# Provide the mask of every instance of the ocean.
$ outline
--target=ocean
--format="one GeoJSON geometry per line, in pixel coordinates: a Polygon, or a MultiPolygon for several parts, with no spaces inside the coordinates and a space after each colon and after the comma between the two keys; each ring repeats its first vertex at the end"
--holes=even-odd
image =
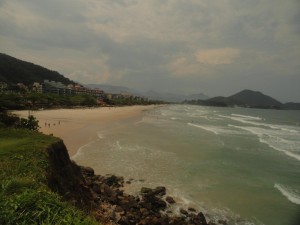
{"type": "Polygon", "coordinates": [[[116,174],[132,182],[125,187],[128,192],[136,195],[142,186],[148,187],[165,186],[168,190],[167,194],[173,196],[177,203],[173,208],[174,213],[178,213],[180,207],[184,208],[193,207],[204,212],[208,219],[216,221],[220,219],[227,220],[230,225],[248,225],[252,224],[277,225],[300,225],[300,111],[251,109],[245,108],[225,108],[183,105],[170,105],[143,112],[141,116],[124,121],[119,121],[98,129],[98,139],[81,147],[73,158],[79,164],[93,167],[98,174],[116,174]]]}

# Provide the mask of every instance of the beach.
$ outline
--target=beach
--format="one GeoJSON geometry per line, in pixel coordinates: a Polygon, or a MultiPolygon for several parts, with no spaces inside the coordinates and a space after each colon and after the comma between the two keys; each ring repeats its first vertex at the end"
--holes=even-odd
{"type": "Polygon", "coordinates": [[[99,131],[99,127],[107,126],[110,123],[116,122],[139,116],[144,111],[153,109],[158,106],[150,105],[148,106],[136,106],[114,107],[89,108],[69,109],[54,109],[50,110],[28,111],[27,110],[21,111],[13,111],[12,113],[16,114],[21,117],[26,118],[30,114],[37,118],[40,127],[39,131],[45,134],[51,134],[62,139],[66,146],[71,157],[76,154],[77,150],[82,146],[90,142],[97,137],[97,131],[99,131]]]}

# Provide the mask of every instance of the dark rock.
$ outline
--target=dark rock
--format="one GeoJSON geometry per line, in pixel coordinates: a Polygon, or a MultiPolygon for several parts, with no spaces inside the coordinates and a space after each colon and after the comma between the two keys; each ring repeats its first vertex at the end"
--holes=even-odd
{"type": "Polygon", "coordinates": [[[167,195],[166,200],[169,204],[175,204],[176,203],[174,199],[172,197],[168,196],[167,195]]]}
{"type": "Polygon", "coordinates": [[[166,188],[162,186],[158,186],[160,187],[156,187],[153,191],[154,195],[164,196],[166,193],[166,188]]]}
{"type": "Polygon", "coordinates": [[[112,196],[113,192],[113,191],[108,185],[104,184],[102,184],[101,187],[101,192],[107,196],[112,196]]]}
{"type": "Polygon", "coordinates": [[[165,209],[167,206],[166,202],[161,199],[158,198],[154,200],[156,201],[152,203],[155,203],[153,205],[156,207],[158,207],[158,209],[165,209]]]}
{"type": "Polygon", "coordinates": [[[152,204],[150,202],[146,201],[142,200],[144,201],[139,202],[139,205],[143,208],[147,208],[145,209],[151,210],[152,208],[152,204]]]}
{"type": "Polygon", "coordinates": [[[142,187],[140,193],[141,191],[142,196],[144,194],[149,194],[153,192],[154,191],[150,188],[144,187],[142,187]]]}
{"type": "Polygon", "coordinates": [[[115,209],[116,210],[114,211],[119,213],[120,212],[124,212],[123,208],[121,206],[117,205],[115,209]]]}
{"type": "Polygon", "coordinates": [[[92,189],[95,193],[100,194],[101,193],[100,184],[94,182],[92,185],[92,189]]]}
{"type": "Polygon", "coordinates": [[[182,209],[180,209],[180,213],[184,215],[188,215],[188,212],[186,210],[182,209]]]}
{"type": "Polygon", "coordinates": [[[104,179],[104,183],[110,186],[121,187],[123,182],[124,182],[124,181],[123,177],[118,177],[114,175],[110,175],[112,176],[109,176],[105,178],[104,179]]]}
{"type": "Polygon", "coordinates": [[[188,211],[195,212],[196,212],[196,209],[195,209],[191,207],[190,208],[189,206],[188,211]]]}
{"type": "Polygon", "coordinates": [[[140,212],[143,216],[148,215],[148,210],[145,208],[140,208],[140,212]]]}
{"type": "Polygon", "coordinates": [[[196,215],[191,216],[191,222],[192,222],[198,225],[208,225],[206,220],[205,217],[201,211],[200,213],[199,213],[196,215]]]}
{"type": "Polygon", "coordinates": [[[226,220],[218,220],[218,223],[223,225],[227,225],[228,224],[226,220]]]}
{"type": "Polygon", "coordinates": [[[94,169],[90,167],[81,167],[82,171],[86,176],[91,176],[89,177],[94,176],[94,169]]]}
{"type": "Polygon", "coordinates": [[[217,224],[211,221],[207,224],[210,225],[217,225],[217,224]]]}

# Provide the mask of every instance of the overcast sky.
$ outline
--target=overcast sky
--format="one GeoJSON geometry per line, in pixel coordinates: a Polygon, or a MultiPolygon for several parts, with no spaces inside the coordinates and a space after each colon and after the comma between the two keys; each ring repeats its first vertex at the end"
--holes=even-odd
{"type": "Polygon", "coordinates": [[[0,0],[0,52],[55,70],[72,79],[84,83],[96,83],[120,85],[142,90],[152,90],[190,94],[202,92],[210,96],[222,95],[227,96],[244,89],[259,90],[282,101],[300,101],[300,0],[294,0],[50,0],[46,1],[36,0],[0,0]]]}

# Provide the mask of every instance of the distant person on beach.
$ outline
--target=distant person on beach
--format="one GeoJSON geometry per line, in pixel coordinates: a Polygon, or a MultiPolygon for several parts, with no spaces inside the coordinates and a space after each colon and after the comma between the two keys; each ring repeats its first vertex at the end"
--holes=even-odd
{"type": "Polygon", "coordinates": [[[50,122],[48,125],[49,129],[50,127],[50,122]]]}

